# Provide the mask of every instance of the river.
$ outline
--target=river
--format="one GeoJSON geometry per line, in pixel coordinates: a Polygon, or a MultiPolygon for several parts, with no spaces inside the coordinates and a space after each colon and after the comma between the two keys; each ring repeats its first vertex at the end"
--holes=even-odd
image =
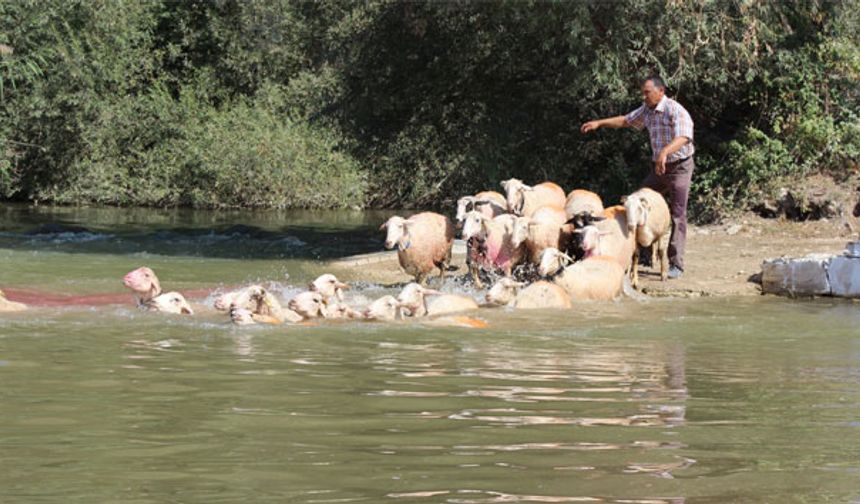
{"type": "MultiPolygon", "coordinates": [[[[139,312],[128,300],[100,306],[42,306],[25,313],[0,315],[0,496],[1,502],[80,503],[356,502],[425,503],[584,502],[613,503],[860,502],[860,304],[836,300],[796,301],[767,297],[675,299],[579,305],[572,311],[521,312],[485,308],[478,314],[490,327],[473,329],[404,323],[329,322],[313,326],[233,327],[222,314],[204,312],[194,318],[139,312]]],[[[216,289],[266,280],[287,298],[325,269],[323,260],[380,249],[382,214],[354,212],[215,212],[7,207],[0,209],[0,288],[69,294],[123,293],[121,275],[143,264],[153,267],[168,290],[216,289]]],[[[361,282],[358,271],[347,300],[359,304],[395,289],[361,282]]],[[[450,281],[445,289],[480,294],[450,281]]],[[[195,300],[211,306],[211,295],[195,300]]]]}

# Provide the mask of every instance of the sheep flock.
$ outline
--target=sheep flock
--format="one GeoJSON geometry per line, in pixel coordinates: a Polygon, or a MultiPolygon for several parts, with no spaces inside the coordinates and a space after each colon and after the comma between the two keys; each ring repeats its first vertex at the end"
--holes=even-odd
{"type": "MultiPolygon", "coordinates": [[[[664,281],[668,267],[667,252],[671,228],[669,209],[663,196],[645,187],[621,199],[623,204],[605,207],[599,195],[579,188],[566,193],[552,181],[530,186],[515,178],[501,182],[505,193],[485,191],[458,199],[454,221],[440,213],[422,212],[406,217],[392,216],[380,228],[386,232],[384,247],[396,250],[400,268],[414,279],[395,296],[385,295],[361,307],[347,305],[342,292],[350,286],[330,274],[322,274],[286,303],[259,283],[218,295],[213,308],[229,315],[230,320],[236,325],[313,323],[313,319],[349,319],[386,321],[416,319],[473,327],[485,327],[484,321],[466,316],[482,306],[509,306],[518,309],[570,308],[577,301],[609,301],[627,295],[638,298],[638,247],[652,247],[664,281]],[[470,296],[443,292],[427,287],[428,278],[437,270],[441,282],[451,269],[452,248],[457,230],[466,244],[467,279],[480,289],[490,285],[481,306],[470,296]]],[[[180,292],[163,292],[158,278],[149,267],[140,267],[126,274],[122,283],[133,292],[139,308],[166,313],[193,315],[195,311],[180,292]]],[[[0,291],[0,311],[20,311],[27,307],[7,300],[0,291]]]]}

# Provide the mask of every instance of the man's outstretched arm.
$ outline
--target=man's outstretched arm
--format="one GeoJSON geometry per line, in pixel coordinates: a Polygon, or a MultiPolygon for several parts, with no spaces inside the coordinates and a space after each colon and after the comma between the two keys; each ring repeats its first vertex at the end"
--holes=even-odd
{"type": "Polygon", "coordinates": [[[615,129],[629,126],[625,116],[621,115],[612,117],[585,122],[581,127],[581,132],[584,134],[602,127],[606,127],[615,129]]]}

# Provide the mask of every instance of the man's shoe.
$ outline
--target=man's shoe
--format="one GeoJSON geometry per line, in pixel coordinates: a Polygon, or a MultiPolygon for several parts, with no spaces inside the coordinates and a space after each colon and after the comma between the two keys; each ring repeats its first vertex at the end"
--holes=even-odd
{"type": "Polygon", "coordinates": [[[674,265],[672,265],[669,270],[667,275],[669,279],[676,279],[680,278],[683,274],[683,270],[678,267],[674,265]]]}

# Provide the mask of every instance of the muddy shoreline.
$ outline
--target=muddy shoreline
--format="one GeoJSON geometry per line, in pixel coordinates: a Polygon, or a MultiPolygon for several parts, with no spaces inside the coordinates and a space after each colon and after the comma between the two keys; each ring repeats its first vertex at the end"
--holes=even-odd
{"type": "MultiPolygon", "coordinates": [[[[682,278],[661,283],[658,269],[640,267],[640,279],[644,293],[658,297],[753,296],[762,294],[758,279],[763,260],[783,256],[801,256],[812,253],[840,254],[848,240],[857,239],[857,233],[844,222],[822,220],[802,222],[768,219],[752,215],[720,225],[699,226],[689,225],[686,258],[687,270],[682,278]]],[[[383,251],[328,261],[326,268],[343,280],[393,284],[408,282],[410,278],[400,270],[395,252],[383,251]]],[[[451,276],[466,275],[464,247],[459,242],[454,249],[453,264],[459,268],[451,276]]]]}

